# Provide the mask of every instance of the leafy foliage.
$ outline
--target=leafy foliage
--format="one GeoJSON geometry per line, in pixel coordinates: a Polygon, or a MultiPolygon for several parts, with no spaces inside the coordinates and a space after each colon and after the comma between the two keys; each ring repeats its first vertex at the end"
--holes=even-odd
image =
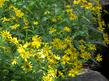
{"type": "Polygon", "coordinates": [[[36,81],[61,81],[69,77],[75,77],[81,72],[84,67],[84,63],[88,62],[90,60],[94,60],[99,62],[102,61],[102,56],[99,54],[95,55],[96,47],[96,43],[101,43],[99,44],[105,45],[104,40],[108,43],[108,41],[105,36],[106,36],[103,31],[104,31],[103,25],[104,27],[105,23],[101,20],[101,15],[100,13],[101,9],[101,5],[100,5],[98,0],[93,1],[89,0],[56,0],[0,0],[0,67],[0,80],[3,81],[36,81]]]}

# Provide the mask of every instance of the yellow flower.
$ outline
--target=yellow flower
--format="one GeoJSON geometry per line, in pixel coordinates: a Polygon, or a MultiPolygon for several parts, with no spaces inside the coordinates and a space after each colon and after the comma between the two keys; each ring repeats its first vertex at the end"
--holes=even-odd
{"type": "Polygon", "coordinates": [[[80,3],[82,1],[80,0],[74,0],[73,3],[74,4],[76,5],[80,3]]]}
{"type": "Polygon", "coordinates": [[[66,26],[65,26],[63,30],[67,32],[71,32],[71,28],[66,26]]]}
{"type": "Polygon", "coordinates": [[[68,16],[70,16],[70,20],[76,20],[77,19],[77,15],[73,13],[72,13],[68,16]]]}
{"type": "Polygon", "coordinates": [[[38,25],[40,23],[37,21],[33,21],[34,26],[35,25],[38,25]]]}
{"type": "Polygon", "coordinates": [[[40,50],[36,53],[36,54],[38,58],[44,59],[46,57],[43,49],[42,49],[40,50]]]}
{"type": "Polygon", "coordinates": [[[50,68],[48,71],[48,72],[52,77],[56,77],[57,71],[56,69],[50,68]]]}
{"type": "Polygon", "coordinates": [[[61,61],[62,59],[62,64],[64,64],[68,63],[69,60],[70,62],[70,57],[67,55],[62,56],[62,57],[61,61]]]}
{"type": "Polygon", "coordinates": [[[22,67],[21,68],[26,71],[31,71],[33,66],[32,66],[31,62],[26,61],[22,67]]]}
{"type": "Polygon", "coordinates": [[[37,35],[33,36],[32,39],[31,46],[37,48],[39,48],[41,45],[41,37],[37,35]]]}
{"type": "Polygon", "coordinates": [[[66,9],[67,14],[68,13],[72,13],[72,9],[66,9]]]}
{"type": "Polygon", "coordinates": [[[71,69],[68,73],[68,75],[72,77],[76,77],[76,76],[79,72],[79,70],[74,68],[75,69],[71,69]]]}
{"type": "Polygon", "coordinates": [[[99,25],[98,30],[102,32],[103,32],[105,28],[102,27],[106,25],[105,24],[104,21],[99,21],[98,23],[99,25]]]}
{"type": "Polygon", "coordinates": [[[92,3],[88,2],[84,2],[82,6],[81,7],[88,9],[92,9],[93,5],[92,3]]]}
{"type": "Polygon", "coordinates": [[[81,52],[84,52],[86,48],[86,45],[85,47],[82,43],[82,45],[79,45],[79,48],[81,52]]]}
{"type": "Polygon", "coordinates": [[[74,67],[79,70],[80,70],[84,67],[83,66],[82,62],[77,59],[73,62],[74,67]]]}
{"type": "Polygon", "coordinates": [[[55,31],[56,33],[56,29],[52,27],[51,27],[49,31],[50,34],[54,33],[55,31]]]}
{"type": "Polygon", "coordinates": [[[13,65],[19,64],[18,63],[16,59],[15,59],[13,59],[11,63],[13,65]]]}
{"type": "Polygon", "coordinates": [[[44,52],[47,57],[51,52],[52,54],[51,47],[46,44],[43,49],[44,52]]]}
{"type": "Polygon", "coordinates": [[[102,57],[102,55],[98,54],[95,59],[99,62],[103,60],[102,57]]]}
{"type": "Polygon", "coordinates": [[[88,44],[88,49],[91,50],[96,50],[96,45],[92,44],[88,44]]]}
{"type": "Polygon", "coordinates": [[[12,19],[4,17],[0,19],[4,22],[8,22],[12,19]]]}
{"type": "Polygon", "coordinates": [[[22,47],[24,46],[19,46],[17,50],[21,57],[26,61],[30,56],[30,55],[28,51],[24,51],[26,50],[22,47]]]}
{"type": "Polygon", "coordinates": [[[1,32],[1,36],[5,38],[11,38],[11,36],[10,31],[9,33],[6,29],[6,31],[1,32]]]}
{"type": "Polygon", "coordinates": [[[85,59],[86,60],[92,59],[91,58],[91,54],[86,52],[82,52],[84,53],[80,54],[81,58],[85,59]]]}
{"type": "Polygon", "coordinates": [[[109,44],[109,36],[106,32],[105,34],[104,32],[103,37],[106,44],[109,44]]]}
{"type": "Polygon", "coordinates": [[[56,55],[51,54],[51,55],[47,57],[47,59],[51,65],[52,65],[56,64],[57,60],[55,56],[56,55]]]}
{"type": "Polygon", "coordinates": [[[60,60],[60,56],[56,55],[54,55],[54,57],[56,60],[60,60]]]}
{"type": "Polygon", "coordinates": [[[11,29],[16,30],[16,28],[17,28],[21,25],[18,24],[14,24],[16,25],[11,26],[11,29]]]}
{"type": "Polygon", "coordinates": [[[30,42],[26,42],[23,46],[23,48],[28,48],[26,47],[30,46],[30,42]]]}
{"type": "Polygon", "coordinates": [[[0,7],[2,7],[5,1],[6,0],[0,0],[0,7]]]}
{"type": "Polygon", "coordinates": [[[64,43],[66,44],[66,47],[69,46],[71,47],[72,45],[72,38],[69,36],[68,36],[64,39],[64,43]]]}
{"type": "Polygon", "coordinates": [[[20,17],[24,16],[24,14],[20,9],[13,7],[15,8],[13,8],[15,13],[17,17],[22,18],[20,17]]]}
{"type": "Polygon", "coordinates": [[[10,43],[11,42],[15,44],[19,44],[19,42],[16,37],[14,37],[10,39],[10,43]]]}
{"type": "Polygon", "coordinates": [[[78,58],[78,53],[76,49],[77,48],[71,47],[65,50],[65,54],[66,54],[71,58],[69,59],[74,60],[78,58]]]}
{"type": "Polygon", "coordinates": [[[58,73],[60,76],[64,78],[64,74],[60,71],[58,71],[58,73]]]}
{"type": "Polygon", "coordinates": [[[45,74],[47,75],[43,76],[43,81],[54,81],[53,77],[49,74],[45,74]]]}
{"type": "Polygon", "coordinates": [[[71,8],[71,6],[70,5],[66,5],[66,8],[71,8]]]}
{"type": "Polygon", "coordinates": [[[92,7],[92,11],[96,12],[94,13],[99,13],[102,8],[102,6],[101,5],[97,6],[99,5],[92,7]]]}
{"type": "Polygon", "coordinates": [[[23,19],[25,26],[28,26],[29,25],[29,21],[25,18],[23,18],[23,19]]]}

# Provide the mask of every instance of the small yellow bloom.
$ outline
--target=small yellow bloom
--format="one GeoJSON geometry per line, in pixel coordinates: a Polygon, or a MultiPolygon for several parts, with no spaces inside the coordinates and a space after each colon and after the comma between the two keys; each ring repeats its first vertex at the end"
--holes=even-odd
{"type": "Polygon", "coordinates": [[[19,42],[16,37],[14,37],[10,39],[10,43],[11,42],[15,44],[18,44],[19,42]]]}
{"type": "Polygon", "coordinates": [[[22,67],[21,68],[26,71],[31,71],[33,66],[32,67],[32,63],[27,61],[26,61],[22,67]]]}
{"type": "Polygon", "coordinates": [[[81,52],[84,52],[86,48],[86,46],[82,44],[78,46],[80,47],[79,48],[81,52]]]}
{"type": "Polygon", "coordinates": [[[63,30],[66,32],[71,32],[71,28],[66,26],[65,26],[63,30]]]}
{"type": "Polygon", "coordinates": [[[15,59],[13,59],[11,63],[13,65],[19,64],[18,63],[16,59],[15,59]]]}
{"type": "Polygon", "coordinates": [[[82,6],[80,6],[86,9],[92,9],[93,5],[92,3],[88,2],[84,2],[82,6]]]}
{"type": "Polygon", "coordinates": [[[73,64],[75,67],[75,68],[79,70],[83,68],[83,66],[82,62],[77,59],[76,59],[73,64]]]}
{"type": "Polygon", "coordinates": [[[98,54],[96,58],[97,61],[100,62],[103,60],[102,55],[98,54]]]}
{"type": "Polygon", "coordinates": [[[24,49],[23,46],[19,46],[17,50],[21,57],[22,58],[26,61],[30,56],[29,52],[24,49]]]}
{"type": "Polygon", "coordinates": [[[76,77],[76,76],[79,72],[79,70],[74,68],[75,69],[72,69],[70,70],[68,75],[72,77],[76,77]]]}
{"type": "Polygon", "coordinates": [[[109,35],[106,33],[103,34],[104,42],[107,44],[109,44],[109,35]]]}
{"type": "Polygon", "coordinates": [[[66,9],[67,14],[68,13],[72,13],[72,9],[66,9]]]}
{"type": "Polygon", "coordinates": [[[44,52],[46,56],[49,56],[50,53],[52,53],[51,47],[49,45],[45,45],[43,49],[44,52]]]}
{"type": "Polygon", "coordinates": [[[48,74],[44,76],[43,77],[43,81],[54,81],[53,77],[49,74],[48,74]]]}
{"type": "Polygon", "coordinates": [[[20,25],[21,24],[16,24],[12,26],[11,27],[12,30],[16,30],[20,25]]]}
{"type": "Polygon", "coordinates": [[[28,48],[26,47],[30,46],[30,42],[26,42],[23,46],[23,48],[28,48]]]}
{"type": "Polygon", "coordinates": [[[37,48],[39,48],[41,45],[41,37],[37,35],[33,36],[32,39],[31,46],[37,48]]]}
{"type": "Polygon", "coordinates": [[[57,63],[57,60],[54,55],[52,55],[47,58],[47,59],[51,65],[53,65],[57,63]]]}
{"type": "Polygon", "coordinates": [[[15,13],[17,17],[22,18],[20,17],[24,16],[24,14],[21,10],[17,8],[13,8],[15,13]]]}
{"type": "Polygon", "coordinates": [[[61,60],[62,60],[63,65],[64,64],[68,63],[69,60],[70,62],[70,57],[68,55],[64,55],[61,60]]]}
{"type": "Polygon", "coordinates": [[[29,21],[25,18],[23,18],[23,19],[25,26],[28,26],[29,25],[29,21]]]}
{"type": "Polygon", "coordinates": [[[80,54],[81,58],[85,59],[86,60],[92,59],[91,58],[91,54],[86,52],[82,52],[84,53],[80,54]]]}
{"type": "Polygon", "coordinates": [[[56,29],[52,27],[51,27],[49,31],[50,34],[54,33],[55,31],[56,33],[56,29]]]}
{"type": "Polygon", "coordinates": [[[76,5],[80,3],[82,1],[80,0],[74,0],[73,3],[74,4],[76,5]]]}
{"type": "Polygon", "coordinates": [[[4,22],[8,22],[12,19],[4,17],[0,19],[4,22]]]}
{"type": "Polygon", "coordinates": [[[77,19],[77,15],[73,13],[72,13],[69,15],[71,21],[72,20],[76,20],[77,19]]]}
{"type": "Polygon", "coordinates": [[[99,21],[98,23],[99,25],[98,30],[102,32],[103,32],[105,28],[102,27],[106,25],[105,24],[104,21],[99,21]]]}
{"type": "Polygon", "coordinates": [[[70,5],[66,5],[66,8],[71,8],[71,6],[70,5]]]}
{"type": "Polygon", "coordinates": [[[40,23],[37,21],[33,21],[34,26],[35,25],[38,25],[40,23]]]}
{"type": "Polygon", "coordinates": [[[11,38],[11,36],[10,31],[9,33],[6,29],[6,31],[1,32],[1,36],[5,38],[11,38]]]}
{"type": "Polygon", "coordinates": [[[92,44],[88,44],[88,49],[91,50],[96,50],[96,45],[92,44]]]}
{"type": "Polygon", "coordinates": [[[57,70],[55,69],[50,68],[48,71],[48,72],[52,77],[56,77],[57,70]]]}

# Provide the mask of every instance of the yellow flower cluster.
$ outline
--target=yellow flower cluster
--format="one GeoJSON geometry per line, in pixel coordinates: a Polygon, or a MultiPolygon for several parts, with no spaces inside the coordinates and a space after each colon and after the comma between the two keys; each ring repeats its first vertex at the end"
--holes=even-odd
{"type": "Polygon", "coordinates": [[[52,45],[58,49],[64,49],[66,46],[62,40],[58,38],[55,38],[54,40],[53,38],[52,45]]]}
{"type": "MultiPolygon", "coordinates": [[[[2,37],[4,41],[4,47],[0,45],[0,48],[7,49],[9,48],[5,46],[5,42],[10,45],[10,51],[14,52],[15,50],[15,54],[13,54],[11,61],[11,65],[14,66],[19,64],[21,67],[25,72],[34,71],[36,72],[36,68],[37,69],[43,73],[42,80],[43,81],[54,81],[58,78],[60,77],[65,78],[66,76],[70,77],[69,76],[73,77],[77,76],[83,67],[84,61],[88,61],[92,58],[93,60],[92,53],[92,52],[96,50],[96,48],[95,44],[93,44],[87,41],[83,40],[82,39],[81,35],[79,35],[79,31],[81,31],[81,27],[85,26],[80,23],[83,22],[79,20],[79,15],[83,15],[80,12],[80,14],[72,7],[77,7],[78,9],[78,5],[83,8],[87,10],[93,11],[100,10],[100,7],[96,7],[94,8],[92,3],[87,0],[73,0],[73,4],[67,5],[62,8],[66,8],[65,9],[62,14],[57,14],[55,13],[58,12],[58,8],[56,12],[52,12],[54,10],[48,11],[50,10],[42,11],[44,12],[42,16],[43,17],[37,17],[40,16],[40,11],[37,15],[37,13],[33,13],[29,7],[24,6],[25,8],[16,7],[12,4],[10,2],[9,7],[7,10],[5,10],[9,13],[14,12],[11,14],[2,17],[0,20],[3,26],[0,30],[0,37],[2,37]],[[74,39],[72,35],[76,35],[74,39]],[[27,15],[31,12],[31,15],[27,15]],[[25,12],[24,10],[28,9],[25,12]],[[8,10],[9,9],[10,12],[8,12],[8,10]],[[24,12],[22,12],[23,9],[24,12]]],[[[99,27],[97,28],[101,31],[103,31],[104,22],[99,20],[99,18],[98,17],[99,23],[99,27]]],[[[107,34],[103,34],[105,42],[109,45],[109,39],[107,34]]],[[[102,61],[102,57],[99,53],[95,59],[99,62],[102,61]]],[[[2,7],[5,1],[6,0],[0,0],[0,7],[2,7]]]]}

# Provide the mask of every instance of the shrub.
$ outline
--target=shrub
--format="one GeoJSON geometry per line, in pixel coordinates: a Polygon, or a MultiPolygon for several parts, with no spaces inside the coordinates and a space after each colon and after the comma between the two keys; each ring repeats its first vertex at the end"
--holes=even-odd
{"type": "Polygon", "coordinates": [[[100,44],[105,45],[104,40],[108,45],[109,41],[107,38],[107,34],[103,33],[105,24],[101,18],[101,5],[99,4],[99,0],[91,1],[93,0],[39,0],[0,0],[0,63],[1,67],[0,68],[0,73],[1,73],[0,77],[1,81],[55,81],[60,81],[66,78],[70,77],[74,77],[78,75],[84,67],[83,65],[90,60],[99,62],[102,61],[101,55],[95,53],[96,49],[96,44],[100,44]]]}

